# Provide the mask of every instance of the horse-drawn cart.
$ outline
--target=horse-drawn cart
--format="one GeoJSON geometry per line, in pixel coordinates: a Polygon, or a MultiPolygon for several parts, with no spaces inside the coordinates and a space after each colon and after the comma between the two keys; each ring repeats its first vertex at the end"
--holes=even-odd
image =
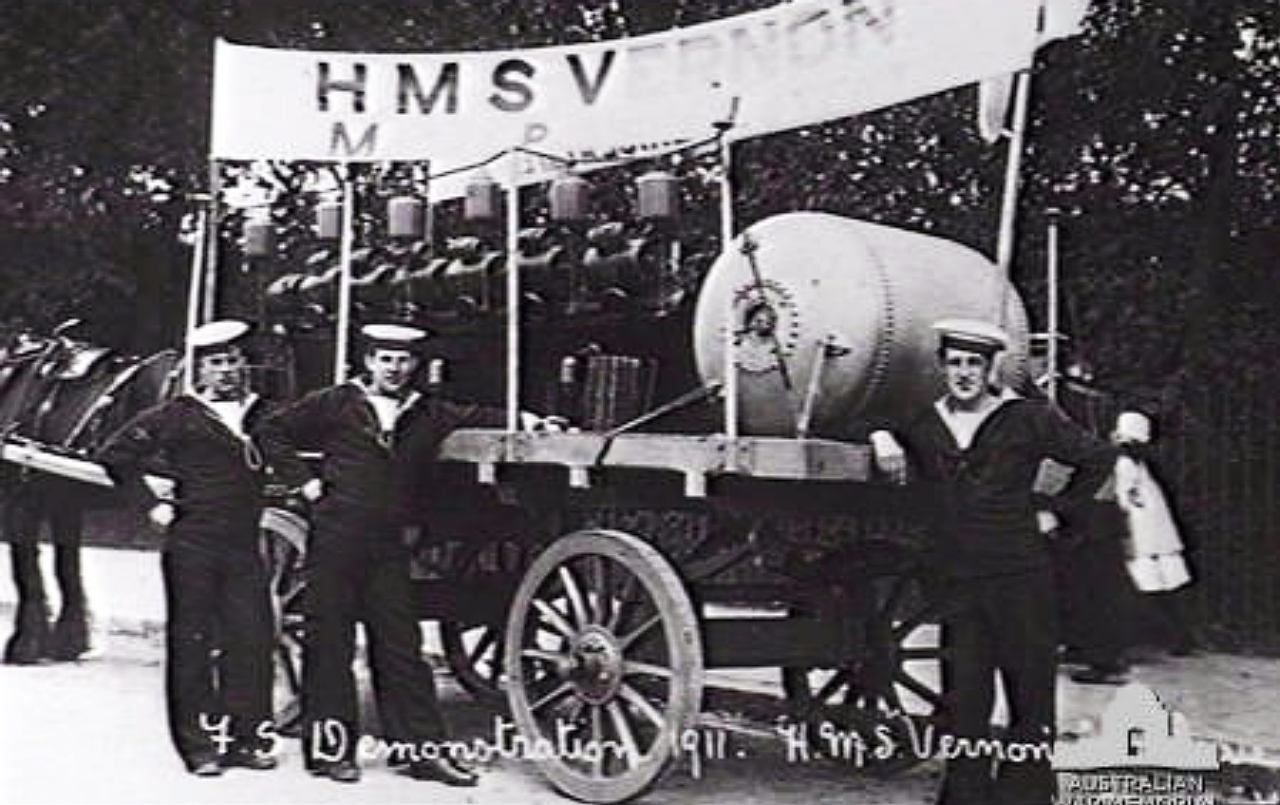
{"type": "MultiPolygon", "coordinates": [[[[620,46],[611,42],[442,57],[281,50],[217,43],[209,206],[199,213],[188,301],[188,327],[228,313],[220,281],[250,287],[260,334],[286,343],[295,373],[343,381],[352,365],[347,345],[358,321],[398,319],[436,332],[423,381],[429,392],[507,407],[507,429],[457,431],[445,441],[415,556],[423,617],[439,621],[446,656],[460,683],[486,702],[506,705],[533,760],[557,788],[583,801],[618,802],[644,793],[680,755],[714,758],[699,732],[709,671],[774,668],[793,723],[835,726],[855,764],[890,770],[917,761],[908,732],[922,720],[946,718],[936,625],[941,604],[915,535],[912,493],[878,479],[867,442],[872,428],[896,425],[939,391],[930,323],[954,315],[1000,320],[1013,335],[1005,379],[1025,380],[1027,316],[1008,279],[1020,133],[1013,137],[997,261],[940,238],[814,212],[777,215],[738,232],[734,223],[732,142],[866,111],[1028,68],[1036,48],[1080,22],[1015,0],[975,0],[965,6],[973,36],[955,37],[946,4],[922,2],[894,11],[873,4],[802,0],[620,46]],[[649,171],[596,208],[582,171],[616,171],[639,160],[649,171]],[[581,431],[524,434],[517,428],[520,407],[566,415],[581,431]],[[284,188],[279,195],[229,211],[235,177],[243,186],[284,188]],[[711,71],[697,80],[681,80],[694,61],[711,71]],[[315,207],[315,228],[296,220],[297,211],[315,207]],[[723,65],[693,53],[709,42],[723,65]],[[704,202],[701,217],[680,212],[688,201],[704,202]],[[237,254],[243,271],[218,271],[237,254]],[[385,223],[369,210],[385,201],[385,223]]],[[[306,525],[297,515],[273,510],[263,523],[273,542],[285,658],[307,628],[297,608],[306,525]]],[[[1016,95],[1025,119],[1026,72],[1016,95]]],[[[6,444],[6,461],[27,448],[6,444]]]]}

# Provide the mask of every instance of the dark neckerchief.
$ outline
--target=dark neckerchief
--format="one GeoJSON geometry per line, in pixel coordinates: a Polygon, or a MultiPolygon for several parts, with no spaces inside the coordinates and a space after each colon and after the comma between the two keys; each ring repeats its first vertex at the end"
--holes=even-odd
{"type": "MultiPolygon", "coordinates": [[[[196,393],[188,395],[209,420],[241,446],[244,463],[251,471],[258,472],[265,466],[265,461],[260,450],[247,433],[238,433],[227,424],[211,404],[215,402],[229,402],[234,400],[210,400],[196,393]]],[[[244,416],[242,422],[242,429],[248,420],[251,412],[261,399],[258,394],[250,392],[241,398],[244,405],[244,416]]]]}
{"type": "Polygon", "coordinates": [[[393,449],[395,441],[395,431],[405,413],[413,407],[421,400],[423,395],[418,391],[410,389],[403,399],[399,400],[395,420],[390,429],[384,430],[380,419],[371,398],[374,396],[389,397],[374,391],[361,379],[352,381],[352,385],[360,392],[365,414],[371,427],[371,431],[376,441],[385,449],[389,451],[393,449]]]}

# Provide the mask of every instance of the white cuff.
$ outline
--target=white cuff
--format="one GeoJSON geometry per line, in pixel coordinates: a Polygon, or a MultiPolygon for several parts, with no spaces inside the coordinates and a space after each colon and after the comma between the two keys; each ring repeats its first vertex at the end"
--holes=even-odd
{"type": "Polygon", "coordinates": [[[877,462],[882,462],[887,459],[893,459],[902,458],[905,454],[901,445],[889,431],[883,430],[878,430],[870,433],[870,442],[877,462]]]}

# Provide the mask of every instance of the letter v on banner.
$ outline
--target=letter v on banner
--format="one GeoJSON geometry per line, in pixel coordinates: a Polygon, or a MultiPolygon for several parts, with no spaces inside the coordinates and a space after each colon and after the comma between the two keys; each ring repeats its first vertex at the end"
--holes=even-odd
{"type": "Polygon", "coordinates": [[[1015,74],[1005,74],[980,81],[978,85],[978,132],[983,141],[989,144],[997,142],[1007,129],[1010,102],[1012,97],[1015,74]]]}
{"type": "MultiPolygon", "coordinates": [[[[978,132],[985,143],[994,144],[1008,131],[1010,109],[1015,81],[1015,74],[1011,73],[990,77],[978,83],[978,132]]],[[[1039,42],[1043,44],[1052,40],[1074,36],[1082,32],[1083,21],[1089,6],[1089,0],[1042,0],[1039,17],[1039,42]]]]}
{"type": "Polygon", "coordinates": [[[1083,33],[1083,22],[1089,8],[1090,0],[1042,0],[1040,12],[1040,45],[1056,39],[1068,38],[1083,33]]]}

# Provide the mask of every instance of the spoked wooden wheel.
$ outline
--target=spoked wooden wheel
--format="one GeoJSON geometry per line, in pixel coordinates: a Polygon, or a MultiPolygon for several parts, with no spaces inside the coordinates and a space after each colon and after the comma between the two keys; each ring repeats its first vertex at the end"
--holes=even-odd
{"type": "Polygon", "coordinates": [[[502,625],[482,623],[466,625],[456,621],[440,621],[439,633],[446,661],[458,684],[483,705],[496,709],[505,705],[505,670],[503,661],[504,637],[502,625]]]}
{"type": "Polygon", "coordinates": [[[915,749],[925,728],[944,717],[941,683],[943,653],[937,621],[941,613],[921,575],[910,569],[900,573],[867,578],[854,594],[854,611],[864,613],[865,652],[838,668],[783,668],[783,687],[792,711],[809,726],[810,741],[827,756],[847,760],[872,773],[891,774],[905,770],[925,759],[915,749]]]}
{"type": "Polygon", "coordinates": [[[302,595],[305,587],[303,565],[307,524],[301,516],[281,509],[268,508],[264,512],[261,525],[270,582],[270,590],[276,625],[276,663],[285,683],[286,696],[274,712],[275,727],[283,735],[298,735],[301,729],[301,669],[303,632],[302,595]]]}
{"type": "Polygon", "coordinates": [[[675,756],[681,735],[694,726],[701,708],[703,657],[698,618],[680,579],[661,553],[636,537],[616,531],[590,530],[572,533],[553,542],[530,566],[513,599],[506,634],[507,696],[513,718],[540,771],[563,793],[588,802],[616,803],[641,795],[661,777],[675,756]]]}

